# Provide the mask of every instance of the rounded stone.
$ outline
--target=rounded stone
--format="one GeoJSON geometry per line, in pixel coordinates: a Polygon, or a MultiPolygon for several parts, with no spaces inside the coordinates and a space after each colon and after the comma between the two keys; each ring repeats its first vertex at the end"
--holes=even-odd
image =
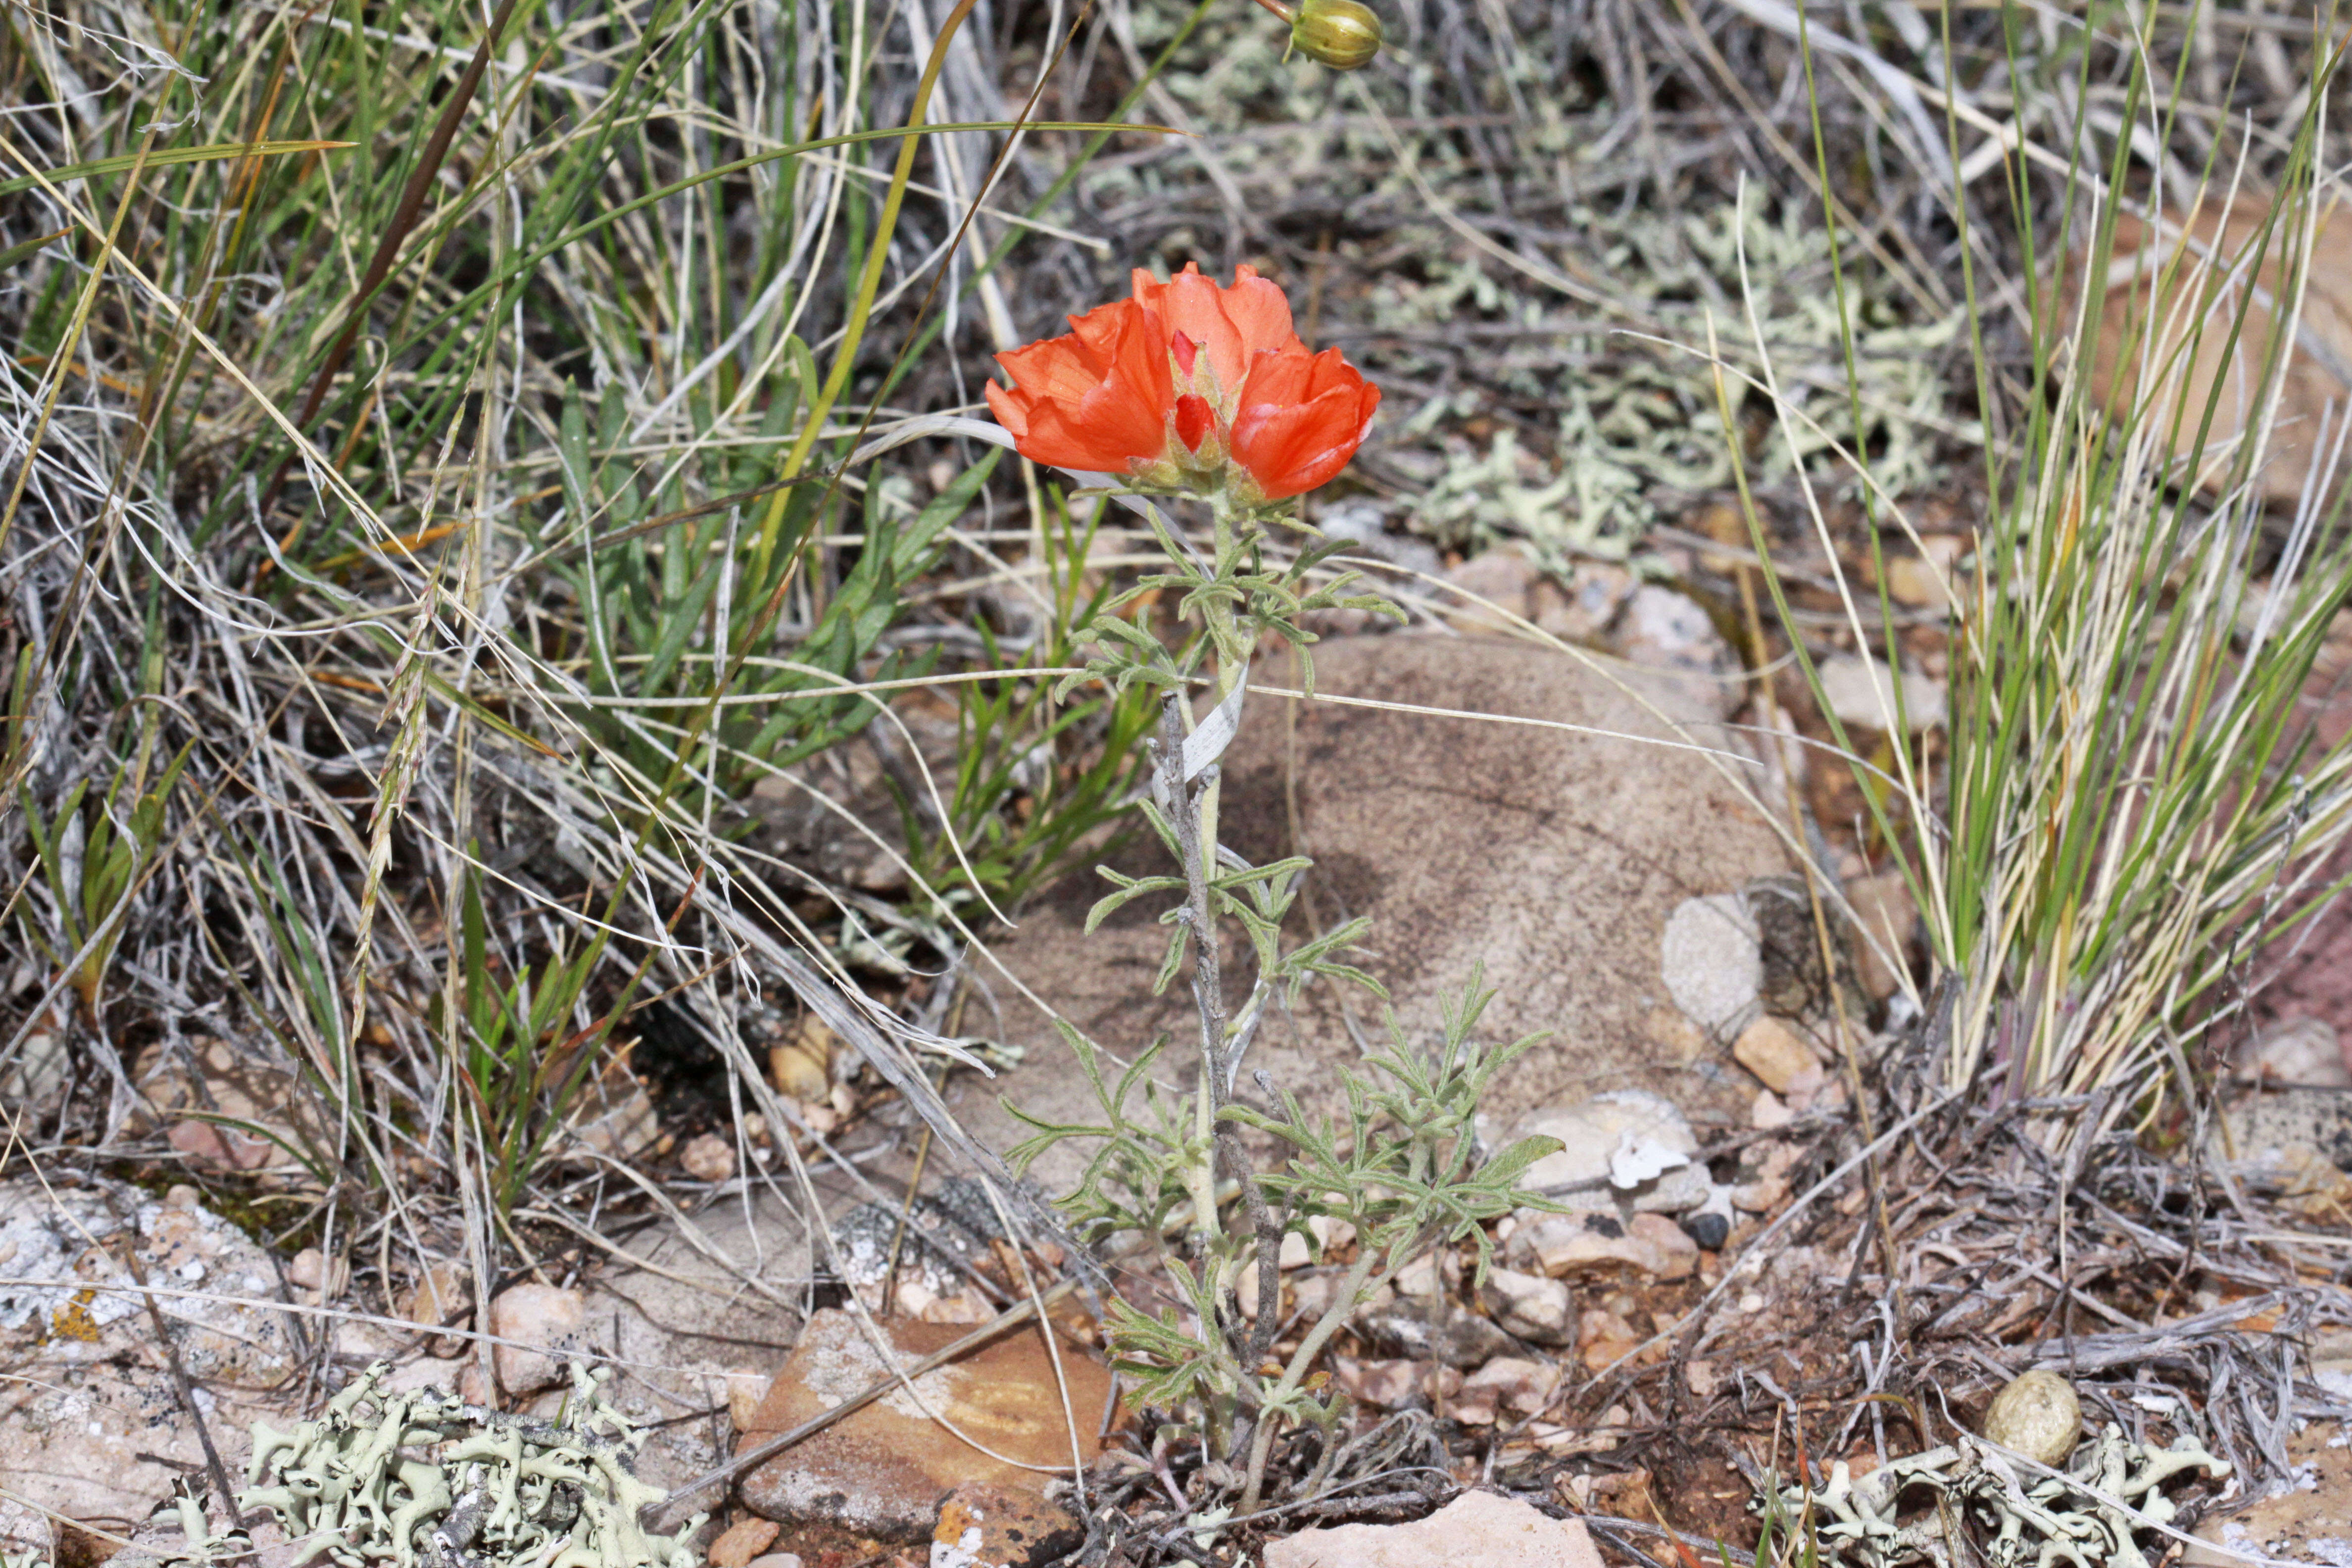
{"type": "Polygon", "coordinates": [[[1730,1227],[1729,1216],[1711,1210],[1703,1210],[1682,1217],[1682,1227],[1700,1249],[1709,1251],[1719,1250],[1728,1237],[1730,1227]]]}
{"type": "Polygon", "coordinates": [[[1996,1394],[1982,1423],[1981,1435],[1988,1440],[2053,1468],[2062,1466],[2072,1452],[2081,1430],[2081,1407],[2075,1392],[2066,1379],[2053,1372],[2035,1369],[2015,1377],[1996,1394]]]}

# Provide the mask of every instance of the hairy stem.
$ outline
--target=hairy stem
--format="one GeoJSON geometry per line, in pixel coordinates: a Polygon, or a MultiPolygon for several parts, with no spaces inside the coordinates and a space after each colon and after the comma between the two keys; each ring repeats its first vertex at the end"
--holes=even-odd
{"type": "MultiPolygon", "coordinates": [[[[1184,918],[1192,934],[1194,963],[1191,984],[1200,1021],[1200,1081],[1196,1087],[1194,1136],[1204,1155],[1190,1174],[1202,1244],[1202,1268],[1213,1271],[1211,1298],[1222,1302],[1227,1285],[1216,1241],[1221,1232],[1214,1194],[1219,1157],[1238,1186],[1255,1240],[1258,1265],[1256,1329],[1245,1332],[1238,1321],[1223,1326],[1219,1337],[1235,1354],[1236,1397],[1269,1342],[1279,1300],[1279,1252],[1284,1223],[1266,1204],[1239,1131],[1219,1117],[1227,1101],[1230,1054],[1215,910],[1210,880],[1215,870],[1215,805],[1219,771],[1212,764],[1196,789],[1182,777],[1182,700],[1171,696],[1163,710],[1160,770],[1188,887],[1184,918]]],[[[1220,656],[1220,697],[1240,679],[1242,665],[1220,656]]]]}
{"type": "Polygon", "coordinates": [[[1185,779],[1182,759],[1187,714],[1181,698],[1171,696],[1163,706],[1157,770],[1160,794],[1175,833],[1187,882],[1187,899],[1181,916],[1190,935],[1195,961],[1191,984],[1200,1022],[1200,1075],[1196,1089],[1193,1141],[1200,1152],[1186,1178],[1194,1200],[1194,1224],[1200,1237],[1204,1267],[1211,1261],[1211,1245],[1217,1232],[1213,1149],[1221,1079],[1221,1047],[1223,1029],[1222,987],[1213,910],[1202,865],[1197,794],[1185,779]]]}
{"type": "MultiPolygon", "coordinates": [[[[1368,1284],[1376,1258],[1381,1255],[1366,1245],[1345,1279],[1333,1301],[1295,1352],[1267,1405],[1272,1407],[1296,1391],[1325,1344],[1352,1315],[1356,1308],[1374,1286],[1368,1284]]],[[[1256,1509],[1263,1487],[1264,1473],[1278,1423],[1270,1409],[1261,1414],[1254,1435],[1245,1476],[1244,1490],[1235,1513],[1245,1515],[1256,1509]]]]}

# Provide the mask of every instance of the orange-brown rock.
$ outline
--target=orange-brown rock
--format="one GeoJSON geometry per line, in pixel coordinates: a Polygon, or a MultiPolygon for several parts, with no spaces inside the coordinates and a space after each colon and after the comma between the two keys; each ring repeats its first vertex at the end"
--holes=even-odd
{"type": "Polygon", "coordinates": [[[754,1517],[739,1520],[712,1542],[707,1552],[707,1561],[712,1568],[746,1568],[772,1544],[780,1533],[780,1526],[772,1520],[754,1517]]]}
{"type": "MultiPolygon", "coordinates": [[[[929,1541],[942,1495],[965,1481],[989,1482],[1040,1497],[1054,1470],[1076,1463],[1090,1464],[1100,1451],[1097,1436],[1109,1388],[1108,1373],[1066,1337],[1057,1343],[1068,1395],[1067,1411],[1044,1342],[1034,1326],[1014,1331],[866,1405],[758,1467],[741,1482],[742,1501],[768,1519],[826,1522],[879,1540],[929,1541]]],[[[813,1316],[740,1441],[746,1450],[860,1394],[888,1371],[854,1317],[826,1310],[813,1316]]],[[[970,1331],[962,1326],[901,1321],[883,1325],[899,1367],[908,1367],[970,1331]]]]}
{"type": "MultiPolygon", "coordinates": [[[[2302,493],[2322,452],[2318,443],[2341,426],[2347,390],[2352,390],[2352,209],[2327,210],[2312,232],[2300,318],[2291,344],[2278,344],[2278,308],[2297,292],[2287,259],[2301,244],[2302,214],[2284,214],[2268,233],[2269,203],[2255,195],[2208,200],[2190,215],[2168,213],[2166,233],[2127,213],[2117,216],[2103,298],[2094,303],[2098,331],[2089,369],[2091,396],[2112,416],[2134,407],[2170,435],[2175,458],[2193,457],[2198,483],[2211,489],[2228,481],[2239,439],[2246,435],[2264,389],[2265,367],[2275,349],[2285,348],[2277,413],[2253,489],[2269,501],[2292,502],[2302,493]],[[2194,453],[2210,400],[2213,416],[2203,449],[2194,453]],[[2158,367],[2155,387],[2139,384],[2143,363],[2158,367]]],[[[2090,258],[2086,250],[2073,257],[2061,304],[2060,331],[2071,331],[2090,258]]]]}
{"type": "Polygon", "coordinates": [[[1078,1518],[1061,1503],[1045,1499],[1032,1489],[967,1480],[941,1500],[932,1537],[931,1562],[935,1568],[1037,1568],[1059,1561],[1080,1545],[1087,1531],[1078,1518]]]}

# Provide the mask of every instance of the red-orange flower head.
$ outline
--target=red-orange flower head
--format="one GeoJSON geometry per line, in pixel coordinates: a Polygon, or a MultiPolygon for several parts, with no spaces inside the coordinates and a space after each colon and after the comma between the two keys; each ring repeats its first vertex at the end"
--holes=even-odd
{"type": "Polygon", "coordinates": [[[1381,395],[1335,349],[1311,355],[1293,330],[1290,310],[1280,289],[1244,264],[1231,287],[1222,287],[1191,265],[1167,283],[1139,268],[1133,275],[1133,296],[1070,319],[1073,332],[995,356],[1013,385],[987,385],[988,405],[1022,455],[1045,466],[1124,476],[1140,488],[1223,495],[1241,506],[1255,506],[1301,493],[1335,478],[1362,441],[1381,395]]]}

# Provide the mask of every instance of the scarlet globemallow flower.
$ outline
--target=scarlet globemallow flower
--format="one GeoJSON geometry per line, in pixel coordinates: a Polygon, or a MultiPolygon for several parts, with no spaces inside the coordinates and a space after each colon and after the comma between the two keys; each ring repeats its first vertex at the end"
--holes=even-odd
{"type": "Polygon", "coordinates": [[[1122,476],[1139,488],[1220,496],[1243,507],[1259,506],[1314,489],[1339,474],[1363,439],[1381,395],[1335,349],[1310,354],[1296,333],[1282,289],[1244,264],[1228,288],[1188,267],[1165,283],[1140,268],[1133,273],[1132,296],[1070,319],[1071,333],[996,355],[1013,386],[987,386],[989,407],[1024,456],[1046,466],[1122,476]]]}

